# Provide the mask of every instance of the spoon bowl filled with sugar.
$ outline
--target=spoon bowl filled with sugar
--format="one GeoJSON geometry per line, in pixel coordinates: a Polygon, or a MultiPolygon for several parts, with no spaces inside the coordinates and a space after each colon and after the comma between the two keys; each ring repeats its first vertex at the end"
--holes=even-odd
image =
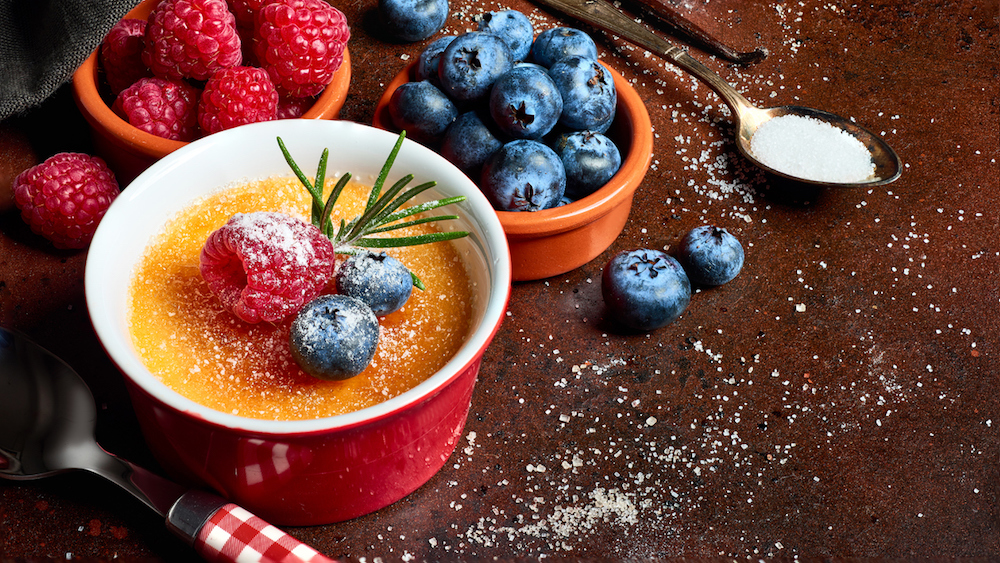
{"type": "Polygon", "coordinates": [[[883,139],[846,118],[820,110],[797,106],[758,108],[721,77],[682,49],[670,43],[631,19],[605,0],[537,0],[542,4],[612,33],[669,61],[693,75],[712,89],[732,110],[736,128],[736,144],[742,155],[765,172],[784,179],[822,187],[854,188],[884,185],[895,181],[901,174],[901,163],[896,153],[883,139]]]}

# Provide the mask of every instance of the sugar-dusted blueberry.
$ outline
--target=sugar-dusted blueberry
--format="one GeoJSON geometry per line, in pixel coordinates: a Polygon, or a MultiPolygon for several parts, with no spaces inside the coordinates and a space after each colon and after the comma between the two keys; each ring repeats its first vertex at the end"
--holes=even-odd
{"type": "Polygon", "coordinates": [[[561,134],[553,144],[553,148],[563,161],[567,179],[566,196],[574,200],[579,199],[591,194],[604,185],[617,173],[622,163],[620,151],[613,141],[603,134],[591,131],[579,131],[561,134]]]}
{"type": "Polygon", "coordinates": [[[446,132],[439,153],[472,178],[478,177],[483,165],[503,144],[491,127],[493,120],[484,112],[470,111],[460,115],[446,132]]]}
{"type": "Polygon", "coordinates": [[[677,252],[678,258],[693,283],[705,286],[717,286],[725,284],[735,278],[743,267],[745,256],[743,247],[737,239],[725,229],[712,225],[704,225],[695,228],[685,234],[680,243],[677,252]]]}
{"type": "Polygon", "coordinates": [[[524,61],[529,55],[534,37],[534,29],[530,21],[524,13],[514,10],[505,10],[497,12],[489,12],[482,15],[478,23],[478,30],[494,34],[502,38],[508,46],[515,61],[524,61]]]}
{"type": "Polygon", "coordinates": [[[345,380],[360,374],[370,363],[374,356],[377,347],[379,332],[378,320],[370,308],[358,300],[344,295],[322,295],[309,302],[299,311],[290,328],[290,345],[292,356],[305,372],[315,377],[326,380],[345,380]]]}
{"type": "Polygon", "coordinates": [[[602,294],[610,317],[621,327],[631,331],[650,331],[666,326],[681,315],[690,302],[691,284],[684,270],[678,261],[664,252],[650,249],[639,249],[620,252],[612,257],[603,270],[602,281],[602,294]]]}
{"type": "Polygon", "coordinates": [[[412,293],[413,285],[412,276],[408,268],[397,259],[383,252],[374,252],[368,251],[350,257],[341,264],[335,275],[335,282],[338,293],[352,297],[366,304],[379,317],[388,315],[402,308],[412,293]]]}
{"type": "Polygon", "coordinates": [[[576,28],[558,27],[542,31],[534,41],[531,51],[532,60],[537,63],[548,68],[558,61],[569,56],[582,56],[597,60],[598,56],[596,45],[591,37],[586,33],[576,28]]]}
{"type": "Polygon", "coordinates": [[[447,18],[449,11],[449,5],[448,0],[379,0],[378,7],[380,16],[388,33],[397,39],[408,42],[420,41],[429,37],[442,28],[447,18]]]}
{"type": "Polygon", "coordinates": [[[453,102],[439,89],[428,81],[404,83],[394,91],[388,104],[388,109],[393,123],[397,129],[406,131],[410,138],[426,144],[435,144],[442,138],[445,132],[458,115],[458,111],[453,102]]]}
{"type": "Polygon", "coordinates": [[[447,35],[437,39],[428,44],[418,57],[415,69],[416,80],[421,81],[426,80],[436,84],[438,83],[438,70],[441,55],[447,46],[457,37],[453,35],[447,35]]]}
{"type": "Polygon", "coordinates": [[[487,95],[496,79],[509,70],[513,64],[513,58],[505,42],[497,36],[486,32],[473,31],[460,35],[447,46],[441,56],[439,66],[439,78],[443,91],[455,100],[466,101],[480,99],[487,95]]]}
{"type": "Polygon", "coordinates": [[[480,187],[495,209],[503,211],[535,211],[557,206],[565,193],[565,172],[561,161],[552,149],[538,141],[522,139],[507,143],[491,156],[484,166],[480,179],[480,187]]]}
{"type": "Polygon", "coordinates": [[[501,76],[494,84],[490,94],[489,103],[490,114],[499,128],[512,138],[525,139],[539,139],[551,131],[559,120],[563,110],[562,98],[551,78],[543,68],[533,65],[518,65],[501,76]]]}
{"type": "Polygon", "coordinates": [[[607,130],[615,117],[617,102],[617,95],[612,75],[605,67],[596,60],[578,56],[571,56],[554,63],[548,71],[563,99],[563,111],[559,122],[572,130],[587,130],[603,132],[607,130]]]}

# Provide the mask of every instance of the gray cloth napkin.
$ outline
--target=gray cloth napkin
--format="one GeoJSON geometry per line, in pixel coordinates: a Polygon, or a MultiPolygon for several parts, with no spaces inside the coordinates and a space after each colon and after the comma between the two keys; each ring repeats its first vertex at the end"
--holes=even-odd
{"type": "Polygon", "coordinates": [[[41,103],[72,78],[73,73],[99,44],[112,26],[137,4],[140,0],[0,0],[0,120],[29,109],[41,103]]]}

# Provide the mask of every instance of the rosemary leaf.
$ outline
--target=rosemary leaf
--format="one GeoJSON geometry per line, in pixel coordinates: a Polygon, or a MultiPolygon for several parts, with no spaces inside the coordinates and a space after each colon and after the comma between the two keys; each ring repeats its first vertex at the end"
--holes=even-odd
{"type": "Polygon", "coordinates": [[[345,188],[351,177],[351,173],[345,173],[338,181],[331,193],[323,209],[319,226],[322,232],[328,237],[332,238],[333,234],[333,229],[330,220],[332,211],[344,188],[345,188]]]}
{"type": "Polygon", "coordinates": [[[328,149],[324,149],[322,153],[318,164],[317,171],[313,184],[314,188],[313,190],[312,221],[314,225],[318,226],[323,223],[324,213],[325,207],[322,199],[325,186],[325,180],[329,151],[328,149]]]}
{"type": "Polygon", "coordinates": [[[412,175],[407,175],[396,182],[384,195],[374,202],[370,200],[365,212],[357,219],[357,223],[347,238],[356,238],[364,234],[364,229],[377,217],[383,209],[387,207],[398,194],[413,177],[412,175]]]}
{"type": "Polygon", "coordinates": [[[426,290],[426,287],[420,278],[415,274],[411,270],[411,278],[415,287],[419,290],[422,291],[426,290]]]}
{"type": "Polygon", "coordinates": [[[293,158],[279,135],[277,142],[282,153],[286,161],[296,176],[312,197],[313,220],[313,224],[318,226],[316,214],[318,205],[320,211],[323,207],[322,196],[322,185],[318,192],[314,184],[310,182],[308,178],[293,158]]]}
{"type": "Polygon", "coordinates": [[[367,237],[359,239],[353,242],[353,245],[366,248],[388,248],[419,245],[456,239],[468,236],[469,233],[465,231],[455,231],[451,232],[440,232],[402,237],[367,237]]]}
{"type": "Polygon", "coordinates": [[[377,225],[382,225],[390,222],[394,219],[385,219],[398,209],[405,203],[409,201],[417,195],[437,185],[433,180],[419,185],[409,190],[382,208],[379,213],[372,218],[371,223],[377,225]]]}
{"type": "MultiPolygon", "coordinates": [[[[324,149],[319,162],[314,182],[310,181],[295,161],[281,138],[276,139],[286,161],[311,196],[312,221],[334,244],[335,253],[354,256],[368,248],[387,248],[418,245],[457,239],[470,235],[465,231],[439,232],[397,237],[372,237],[367,235],[389,232],[408,227],[439,221],[458,219],[458,215],[444,215],[418,218],[405,221],[401,220],[444,206],[465,201],[465,196],[455,196],[417,204],[407,208],[402,206],[419,194],[436,185],[433,181],[424,183],[403,192],[408,183],[414,179],[411,173],[398,180],[383,194],[383,188],[393,164],[402,146],[405,136],[405,132],[399,134],[394,146],[382,167],[370,191],[364,212],[350,221],[341,219],[335,234],[331,215],[337,201],[350,180],[351,174],[346,172],[338,180],[327,200],[323,201],[329,150],[324,149]]],[[[420,290],[426,289],[422,281],[411,271],[414,286],[420,290]]]]}
{"type": "Polygon", "coordinates": [[[398,223],[379,228],[366,229],[366,234],[374,234],[393,231],[399,229],[438,221],[459,219],[459,215],[443,215],[441,216],[425,217],[406,222],[398,223]]]}
{"type": "Polygon", "coordinates": [[[378,199],[382,188],[385,182],[397,155],[403,143],[405,136],[405,131],[400,133],[394,146],[386,160],[377,178],[373,185],[366,208],[370,208],[378,199]]]}
{"type": "Polygon", "coordinates": [[[435,200],[411,206],[400,211],[386,216],[377,226],[390,223],[408,217],[434,209],[448,205],[465,201],[465,196],[452,196],[452,197],[435,200]]]}

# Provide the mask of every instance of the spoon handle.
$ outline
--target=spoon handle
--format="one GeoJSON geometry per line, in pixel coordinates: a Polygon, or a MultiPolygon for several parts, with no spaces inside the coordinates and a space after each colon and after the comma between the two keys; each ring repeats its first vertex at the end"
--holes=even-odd
{"type": "Polygon", "coordinates": [[[207,562],[256,563],[334,563],[334,561],[241,507],[209,493],[201,491],[190,491],[182,496],[167,513],[167,526],[175,533],[188,541],[207,562]]]}
{"type": "Polygon", "coordinates": [[[536,0],[541,4],[560,11],[582,21],[621,37],[634,44],[654,54],[667,59],[696,77],[714,90],[734,112],[741,116],[756,109],[731,85],[703,64],[689,55],[686,51],[674,45],[631,19],[605,0],[536,0]]]}

